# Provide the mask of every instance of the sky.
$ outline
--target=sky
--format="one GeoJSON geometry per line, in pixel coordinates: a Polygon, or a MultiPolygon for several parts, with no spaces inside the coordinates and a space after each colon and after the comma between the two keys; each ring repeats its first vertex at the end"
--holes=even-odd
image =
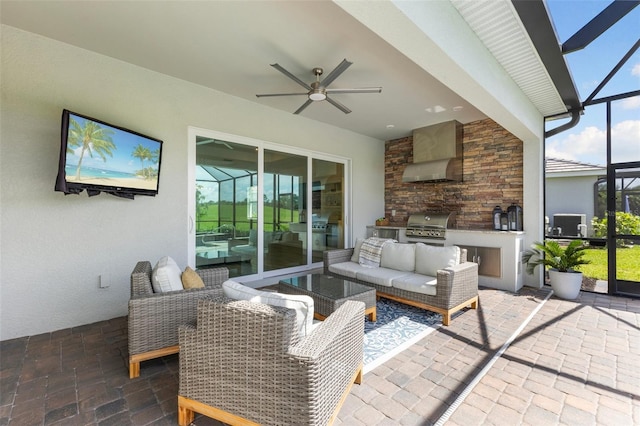
{"type": "MultiPolygon", "coordinates": [[[[581,101],[586,100],[640,37],[640,5],[584,49],[565,55],[571,73],[581,101]]],[[[606,165],[606,109],[603,103],[586,108],[577,126],[548,139],[546,143],[546,157],[558,158],[604,166],[606,165]]],[[[636,96],[612,103],[612,162],[640,161],[640,97],[636,96]]],[[[547,6],[555,27],[559,42],[563,43],[611,3],[611,0],[546,0],[547,6]]],[[[640,52],[636,51],[610,81],[598,94],[594,99],[640,90],[640,52]]],[[[546,129],[553,129],[569,120],[548,121],[546,129]]]]}

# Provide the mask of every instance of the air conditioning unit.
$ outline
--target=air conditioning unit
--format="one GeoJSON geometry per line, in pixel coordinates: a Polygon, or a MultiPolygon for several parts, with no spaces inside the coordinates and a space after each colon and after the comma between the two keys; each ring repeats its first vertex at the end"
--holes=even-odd
{"type": "Polygon", "coordinates": [[[553,219],[553,234],[561,236],[587,237],[587,233],[586,214],[554,214],[553,219]]]}

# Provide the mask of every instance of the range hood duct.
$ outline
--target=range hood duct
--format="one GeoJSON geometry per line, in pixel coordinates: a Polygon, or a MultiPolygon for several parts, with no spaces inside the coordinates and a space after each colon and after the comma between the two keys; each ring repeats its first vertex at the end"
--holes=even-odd
{"type": "Polygon", "coordinates": [[[413,130],[413,163],[406,166],[402,178],[402,182],[439,182],[450,181],[457,182],[462,181],[463,171],[462,165],[463,161],[462,149],[463,127],[457,120],[450,121],[413,130]]]}

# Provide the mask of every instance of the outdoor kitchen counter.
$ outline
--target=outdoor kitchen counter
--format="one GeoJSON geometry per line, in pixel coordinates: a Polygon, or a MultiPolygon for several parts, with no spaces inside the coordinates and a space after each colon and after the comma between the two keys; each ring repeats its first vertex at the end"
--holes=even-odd
{"type": "Polygon", "coordinates": [[[470,230],[447,229],[446,245],[456,245],[467,248],[468,260],[479,262],[479,285],[514,292],[520,291],[524,283],[524,268],[521,262],[521,257],[524,250],[524,240],[525,232],[520,231],[470,230]]]}
{"type": "MultiPolygon", "coordinates": [[[[467,249],[468,260],[479,263],[479,285],[514,292],[519,291],[524,284],[524,268],[521,262],[521,257],[524,250],[524,241],[525,231],[500,231],[480,229],[475,230],[457,229],[447,229],[444,246],[456,245],[467,249]]],[[[396,239],[400,242],[407,242],[406,227],[393,225],[386,226],[367,226],[367,236],[374,236],[396,239]]],[[[413,237],[412,241],[419,240],[413,237]]]]}

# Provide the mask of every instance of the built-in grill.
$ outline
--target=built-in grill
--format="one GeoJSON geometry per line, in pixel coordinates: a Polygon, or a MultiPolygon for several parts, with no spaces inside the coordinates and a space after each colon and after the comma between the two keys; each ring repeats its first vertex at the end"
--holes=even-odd
{"type": "Polygon", "coordinates": [[[439,241],[443,243],[446,238],[446,231],[451,214],[452,213],[431,213],[427,213],[410,215],[407,224],[406,231],[406,235],[409,242],[428,242],[428,240],[437,240],[436,243],[439,241]]]}

